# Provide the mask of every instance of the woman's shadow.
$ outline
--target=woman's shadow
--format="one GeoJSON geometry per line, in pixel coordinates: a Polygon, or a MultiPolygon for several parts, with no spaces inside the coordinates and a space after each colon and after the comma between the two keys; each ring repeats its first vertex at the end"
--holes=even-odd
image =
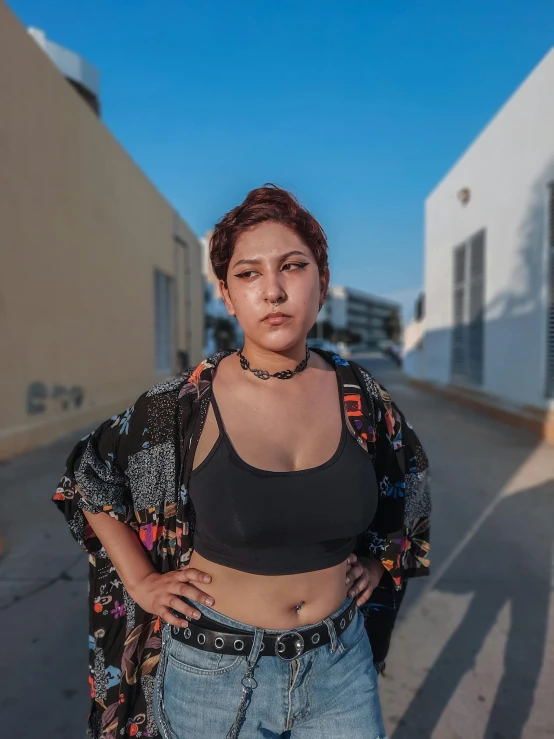
{"type": "Polygon", "coordinates": [[[447,643],[402,717],[391,739],[430,738],[451,698],[465,675],[472,670],[485,639],[495,624],[499,614],[506,604],[510,604],[510,625],[504,657],[503,672],[483,735],[484,739],[519,739],[530,714],[543,660],[548,624],[548,612],[551,587],[552,541],[554,534],[554,480],[503,498],[437,586],[439,591],[460,594],[473,593],[469,608],[462,622],[447,643]]]}

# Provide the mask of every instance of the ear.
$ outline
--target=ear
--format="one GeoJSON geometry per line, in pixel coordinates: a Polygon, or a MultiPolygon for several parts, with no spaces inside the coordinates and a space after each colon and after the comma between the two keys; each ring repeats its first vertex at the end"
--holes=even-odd
{"type": "Polygon", "coordinates": [[[327,297],[330,279],[330,272],[328,267],[325,267],[323,272],[320,276],[320,309],[326,301],[327,297]]]}
{"type": "Polygon", "coordinates": [[[227,283],[223,280],[219,280],[219,285],[220,293],[226,308],[229,315],[234,316],[236,315],[230,296],[228,287],[227,283]]]}

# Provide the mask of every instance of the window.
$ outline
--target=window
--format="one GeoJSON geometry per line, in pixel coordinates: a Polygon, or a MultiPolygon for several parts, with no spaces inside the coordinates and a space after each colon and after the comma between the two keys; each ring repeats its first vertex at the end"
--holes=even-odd
{"type": "Polygon", "coordinates": [[[468,335],[468,377],[471,382],[481,385],[483,381],[483,354],[484,324],[483,319],[484,301],[485,247],[485,232],[481,231],[470,240],[469,247],[470,255],[469,268],[468,335]]]}
{"type": "Polygon", "coordinates": [[[173,303],[173,279],[156,270],[155,275],[155,297],[154,301],[155,315],[155,372],[171,372],[173,368],[173,328],[174,324],[173,317],[174,312],[173,303]]]}
{"type": "Polygon", "coordinates": [[[483,320],[485,280],[485,231],[482,230],[454,249],[453,258],[453,322],[451,360],[451,371],[453,379],[463,380],[478,385],[483,383],[483,362],[484,324],[483,320]]]}
{"type": "Polygon", "coordinates": [[[414,317],[415,321],[419,322],[423,320],[425,316],[425,293],[420,293],[415,303],[414,312],[414,317]]]}
{"type": "Polygon", "coordinates": [[[548,190],[548,280],[547,327],[547,353],[546,392],[548,397],[554,397],[554,183],[551,183],[548,190]]]}
{"type": "Polygon", "coordinates": [[[464,306],[465,284],[465,264],[466,248],[464,243],[454,250],[454,274],[453,297],[453,324],[451,369],[453,376],[465,376],[465,325],[464,306]]]}

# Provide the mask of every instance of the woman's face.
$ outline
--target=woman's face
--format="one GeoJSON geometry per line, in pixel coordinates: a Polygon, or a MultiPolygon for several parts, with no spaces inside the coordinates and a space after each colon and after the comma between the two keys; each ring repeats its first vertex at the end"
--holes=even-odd
{"type": "Polygon", "coordinates": [[[284,351],[304,341],[309,330],[314,324],[328,286],[329,274],[320,275],[317,263],[311,250],[295,232],[278,223],[268,222],[259,225],[241,235],[237,241],[228,269],[227,284],[220,280],[221,292],[229,313],[236,316],[247,338],[259,346],[272,351],[284,351]]]}

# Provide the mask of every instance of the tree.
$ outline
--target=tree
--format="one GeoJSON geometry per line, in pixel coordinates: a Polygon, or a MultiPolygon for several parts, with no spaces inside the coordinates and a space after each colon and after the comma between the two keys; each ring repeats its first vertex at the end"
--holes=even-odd
{"type": "Polygon", "coordinates": [[[423,321],[425,314],[425,293],[420,293],[415,303],[414,316],[415,321],[423,321]]]}
{"type": "Polygon", "coordinates": [[[216,345],[218,351],[228,350],[234,348],[237,340],[235,324],[229,318],[221,317],[211,317],[211,327],[213,330],[213,334],[216,345]]]}
{"type": "Polygon", "coordinates": [[[395,344],[399,342],[401,334],[401,323],[398,309],[395,308],[390,310],[390,311],[384,320],[384,328],[387,335],[387,338],[395,344]]]}

